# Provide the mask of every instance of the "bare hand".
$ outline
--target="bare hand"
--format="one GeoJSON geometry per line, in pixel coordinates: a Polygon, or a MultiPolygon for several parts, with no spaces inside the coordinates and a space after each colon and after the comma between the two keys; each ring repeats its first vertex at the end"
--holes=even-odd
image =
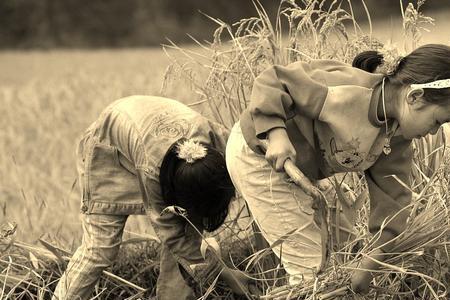
{"type": "Polygon", "coordinates": [[[355,271],[351,278],[351,287],[354,292],[360,294],[364,295],[368,293],[369,291],[369,286],[373,278],[372,274],[368,271],[358,270],[356,271],[355,271]]]}
{"type": "Polygon", "coordinates": [[[363,258],[361,262],[360,269],[354,272],[351,278],[351,286],[353,291],[360,294],[367,294],[369,291],[369,286],[373,278],[372,272],[365,270],[371,270],[375,271],[379,269],[380,265],[374,260],[384,261],[385,257],[384,252],[380,249],[375,250],[367,256],[363,258]]]}
{"type": "Polygon", "coordinates": [[[266,151],[265,158],[274,169],[278,172],[284,171],[284,163],[287,159],[291,159],[294,163],[296,159],[296,153],[295,149],[290,141],[286,131],[284,128],[275,128],[270,130],[268,134],[268,145],[266,151]]]}

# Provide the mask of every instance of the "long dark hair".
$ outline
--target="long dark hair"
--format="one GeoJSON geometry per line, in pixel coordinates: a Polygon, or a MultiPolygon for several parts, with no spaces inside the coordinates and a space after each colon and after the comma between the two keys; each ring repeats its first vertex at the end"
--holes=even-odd
{"type": "Polygon", "coordinates": [[[187,210],[188,214],[194,214],[202,218],[204,229],[208,231],[213,231],[222,225],[228,213],[228,207],[231,199],[235,194],[235,190],[226,167],[225,158],[221,152],[207,144],[201,144],[206,148],[207,152],[206,156],[193,162],[189,162],[178,157],[178,145],[182,140],[173,144],[167,152],[162,162],[160,173],[160,182],[163,199],[168,206],[173,205],[179,206],[187,210]]]}
{"type": "MultiPolygon", "coordinates": [[[[396,68],[392,73],[387,75],[387,78],[390,83],[396,85],[404,85],[426,83],[437,80],[450,78],[450,47],[442,44],[427,44],[416,49],[400,60],[396,68]]],[[[373,73],[383,62],[383,55],[376,51],[366,51],[357,55],[353,61],[352,66],[373,73]]],[[[448,104],[450,97],[450,89],[424,89],[424,98],[429,102],[437,104],[448,104]]]]}

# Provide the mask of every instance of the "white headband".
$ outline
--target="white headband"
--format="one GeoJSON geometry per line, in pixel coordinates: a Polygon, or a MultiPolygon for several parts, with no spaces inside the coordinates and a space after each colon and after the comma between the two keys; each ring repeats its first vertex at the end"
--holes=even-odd
{"type": "Polygon", "coordinates": [[[445,79],[441,80],[437,80],[432,82],[421,84],[412,84],[410,85],[412,89],[422,89],[426,88],[435,89],[450,88],[450,79],[445,79]]]}

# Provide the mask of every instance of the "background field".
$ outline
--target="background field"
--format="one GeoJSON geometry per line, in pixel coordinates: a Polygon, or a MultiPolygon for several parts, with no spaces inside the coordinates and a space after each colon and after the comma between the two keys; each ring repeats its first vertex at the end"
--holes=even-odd
{"type": "MultiPolygon", "coordinates": [[[[64,240],[64,244],[79,243],[80,232],[78,223],[79,201],[78,189],[73,187],[76,176],[74,165],[76,139],[108,103],[123,96],[138,94],[159,94],[165,70],[169,64],[169,60],[160,49],[144,49],[140,50],[55,51],[5,52],[0,54],[1,76],[0,98],[2,104],[0,108],[1,122],[1,190],[1,220],[7,219],[18,223],[18,238],[28,241],[33,241],[43,234],[55,235],[64,240]]],[[[187,99],[188,88],[176,87],[172,96],[187,99]]]]}

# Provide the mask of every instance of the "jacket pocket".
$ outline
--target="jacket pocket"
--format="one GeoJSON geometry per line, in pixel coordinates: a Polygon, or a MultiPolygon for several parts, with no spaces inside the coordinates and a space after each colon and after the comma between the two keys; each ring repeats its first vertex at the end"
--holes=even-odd
{"type": "Polygon", "coordinates": [[[76,164],[78,176],[78,183],[81,194],[80,213],[87,213],[89,205],[88,180],[89,169],[88,168],[88,163],[91,151],[92,141],[92,137],[89,132],[86,132],[79,141],[76,148],[76,164]]]}
{"type": "MultiPolygon", "coordinates": [[[[108,201],[108,190],[112,189],[117,181],[115,178],[119,166],[117,150],[116,148],[111,146],[94,142],[86,151],[84,164],[85,166],[83,191],[83,200],[84,204],[82,207],[82,212],[91,212],[93,203],[93,201],[108,201]]],[[[113,190],[110,192],[114,194],[113,190]]]]}
{"type": "Polygon", "coordinates": [[[139,182],[137,176],[125,168],[119,161],[119,152],[116,147],[100,143],[94,143],[90,153],[86,161],[86,171],[87,181],[85,195],[87,202],[87,213],[94,213],[117,214],[119,215],[130,214],[142,214],[144,205],[141,191],[139,187],[139,182]]]}

